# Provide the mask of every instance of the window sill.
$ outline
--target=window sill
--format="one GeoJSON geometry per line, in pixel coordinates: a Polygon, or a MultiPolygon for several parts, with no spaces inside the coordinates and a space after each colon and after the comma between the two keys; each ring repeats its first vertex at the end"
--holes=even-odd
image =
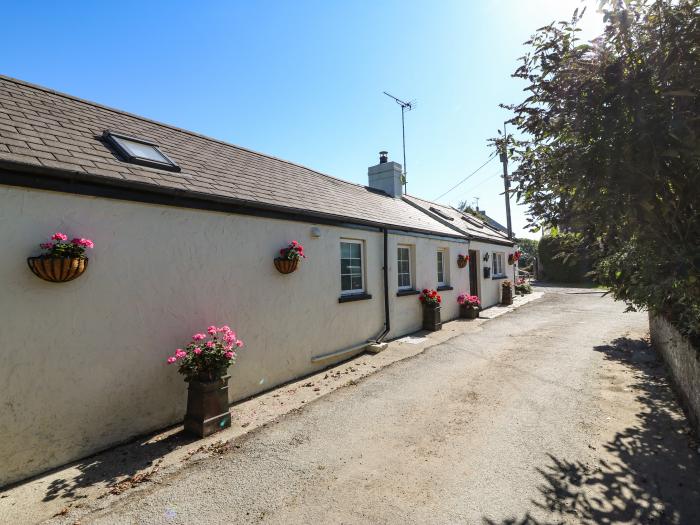
{"type": "Polygon", "coordinates": [[[416,295],[420,293],[420,291],[419,290],[411,289],[407,289],[405,290],[400,290],[395,294],[398,296],[416,295]]]}
{"type": "Polygon", "coordinates": [[[367,300],[372,298],[372,295],[365,293],[359,293],[353,294],[342,295],[338,298],[338,302],[341,303],[357,301],[362,300],[367,300]]]}
{"type": "Polygon", "coordinates": [[[447,291],[455,289],[452,286],[448,285],[441,285],[443,286],[438,286],[436,289],[436,291],[447,291]]]}
{"type": "Polygon", "coordinates": [[[503,280],[508,278],[507,275],[503,274],[501,275],[494,275],[492,278],[492,280],[503,280]]]}

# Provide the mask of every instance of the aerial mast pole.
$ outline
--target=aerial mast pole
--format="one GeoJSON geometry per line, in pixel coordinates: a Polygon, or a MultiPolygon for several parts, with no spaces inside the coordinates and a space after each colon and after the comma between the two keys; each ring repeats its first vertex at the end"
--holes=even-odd
{"type": "Polygon", "coordinates": [[[401,107],[402,129],[403,153],[403,173],[404,193],[408,192],[407,191],[407,180],[406,176],[407,172],[406,165],[406,154],[405,131],[405,111],[409,111],[413,109],[415,102],[407,102],[397,98],[385,91],[383,93],[396,101],[401,107]]]}

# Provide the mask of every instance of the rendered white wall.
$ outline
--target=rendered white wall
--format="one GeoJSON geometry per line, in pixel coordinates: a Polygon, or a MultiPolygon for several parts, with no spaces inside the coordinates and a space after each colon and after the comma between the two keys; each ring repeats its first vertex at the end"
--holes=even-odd
{"type": "MultiPolygon", "coordinates": [[[[320,225],[321,238],[310,237],[313,224],[128,202],[0,186],[0,228],[3,249],[0,253],[0,428],[0,485],[19,480],[151,431],[179,422],[185,411],[186,385],[174,366],[165,364],[166,357],[209,324],[230,324],[247,344],[231,372],[230,401],[235,401],[330,365],[332,360],[313,365],[310,358],[362,343],[381,332],[384,326],[383,277],[383,236],[378,232],[320,225]],[[95,245],[86,274],[70,283],[46,283],[28,270],[25,257],[39,253],[37,245],[55,231],[94,239],[95,245]],[[340,280],[339,239],[359,239],[365,242],[365,279],[371,299],[339,304],[340,280]],[[279,249],[293,239],[303,242],[308,257],[292,275],[280,275],[271,263],[279,249]]],[[[413,236],[389,236],[389,283],[393,338],[421,328],[421,311],[417,296],[397,297],[396,244],[414,244],[416,289],[436,287],[436,249],[448,247],[449,281],[455,290],[443,292],[443,321],[458,316],[457,293],[468,290],[468,269],[457,269],[457,253],[467,253],[467,244],[413,236]]],[[[501,282],[484,282],[487,291],[501,282]]],[[[484,304],[497,302],[489,297],[484,304]]]]}

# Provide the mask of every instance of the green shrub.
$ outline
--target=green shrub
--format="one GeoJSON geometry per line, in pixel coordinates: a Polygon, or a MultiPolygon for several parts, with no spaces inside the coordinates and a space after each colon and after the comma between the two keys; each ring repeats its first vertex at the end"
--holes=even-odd
{"type": "Polygon", "coordinates": [[[587,281],[586,275],[590,270],[590,262],[577,235],[569,233],[543,237],[538,245],[540,272],[539,278],[547,281],[567,283],[579,283],[587,281]]]}

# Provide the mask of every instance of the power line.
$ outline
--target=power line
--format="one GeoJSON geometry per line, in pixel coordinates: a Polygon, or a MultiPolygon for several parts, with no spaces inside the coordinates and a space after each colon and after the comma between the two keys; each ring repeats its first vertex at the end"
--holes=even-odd
{"type": "Polygon", "coordinates": [[[464,178],[454,186],[433,200],[437,200],[443,197],[455,189],[467,180],[478,172],[490,162],[495,158],[497,153],[495,152],[488,158],[486,162],[485,162],[475,170],[464,178]]]}
{"type": "Polygon", "coordinates": [[[492,179],[497,176],[501,176],[501,174],[499,173],[493,173],[475,185],[471,186],[467,191],[466,189],[464,195],[467,195],[477,188],[484,184],[486,182],[492,179]]]}

